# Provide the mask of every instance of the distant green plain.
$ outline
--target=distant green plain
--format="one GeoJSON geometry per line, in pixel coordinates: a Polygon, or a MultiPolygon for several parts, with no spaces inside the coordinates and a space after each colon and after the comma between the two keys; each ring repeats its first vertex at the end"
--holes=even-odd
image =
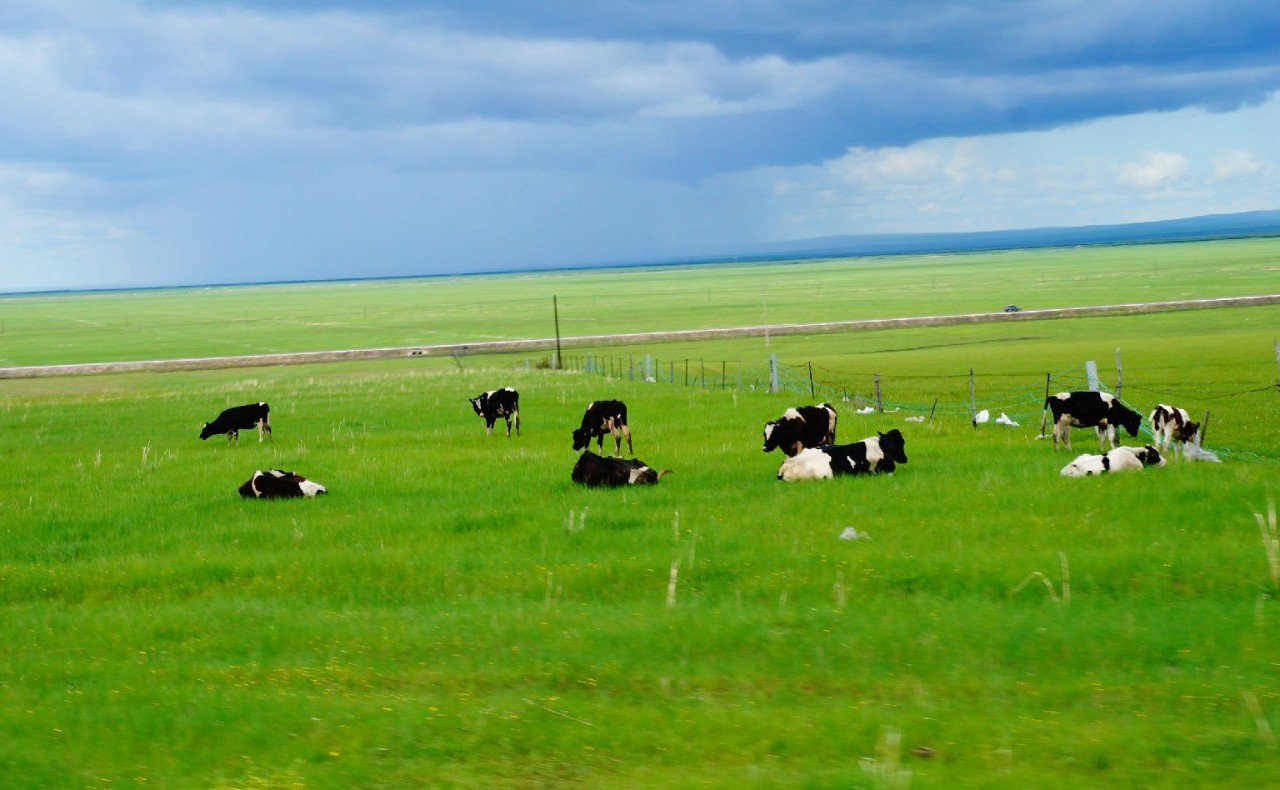
{"type": "MultiPolygon", "coordinates": [[[[1280,306],[1025,323],[574,349],[622,375],[539,369],[540,356],[514,355],[0,381],[0,785],[8,787],[1212,787],[1268,787],[1280,769],[1280,544],[1264,542],[1257,519],[1280,489],[1280,402],[1274,346],[1280,306]],[[1161,401],[1212,414],[1207,443],[1226,459],[1079,481],[1058,475],[1071,456],[1036,438],[1046,373],[1061,387],[1080,383],[1088,359],[1114,387],[1116,349],[1122,352],[1125,398],[1144,411],[1161,401]],[[780,457],[760,453],[760,424],[809,399],[809,365],[817,396],[870,397],[877,373],[890,412],[863,415],[839,400],[841,442],[900,427],[911,460],[893,476],[786,485],[774,479],[780,457]],[[588,401],[609,396],[630,404],[637,456],[672,473],[651,490],[586,491],[570,483],[570,432],[588,401]],[[275,442],[198,440],[199,424],[229,404],[270,401],[275,442]],[[293,468],[329,486],[317,501],[243,502],[234,490],[255,468],[293,468]],[[521,390],[523,435],[488,437],[464,398],[504,384],[521,390]],[[970,369],[978,408],[1010,412],[1022,425],[969,424],[970,369]],[[771,395],[756,384],[776,353],[792,390],[771,395]],[[633,373],[650,356],[655,383],[633,373]]],[[[963,312],[1244,295],[1277,291],[1280,239],[778,264],[3,298],[0,302],[4,366],[550,337],[550,296],[557,296],[564,335],[963,312]]],[[[1075,452],[1097,451],[1091,432],[1075,432],[1075,452]]]]}

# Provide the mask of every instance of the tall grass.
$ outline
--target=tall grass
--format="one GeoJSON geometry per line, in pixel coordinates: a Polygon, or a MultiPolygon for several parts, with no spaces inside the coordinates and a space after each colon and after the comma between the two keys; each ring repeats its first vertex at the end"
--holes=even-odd
{"type": "MultiPolygon", "coordinates": [[[[775,480],[779,457],[760,453],[760,425],[803,397],[620,381],[497,360],[415,361],[3,382],[0,411],[0,784],[16,787],[766,786],[927,787],[1267,786],[1276,771],[1278,626],[1274,574],[1259,505],[1274,497],[1280,440],[1272,429],[1280,399],[1268,392],[1216,400],[1211,437],[1252,454],[1220,465],[1177,462],[1128,476],[1065,480],[1057,472],[1070,458],[1035,438],[1039,425],[973,427],[959,415],[905,424],[906,412],[860,415],[841,409],[841,441],[901,427],[910,461],[893,476],[790,485],[775,480]],[[674,473],[647,489],[591,492],[570,483],[570,434],[587,402],[605,396],[628,401],[638,457],[674,473]],[[198,440],[199,424],[227,405],[261,399],[273,404],[274,442],[198,440]],[[317,501],[242,501],[234,490],[255,468],[293,468],[330,487],[317,501]],[[503,384],[521,390],[522,437],[487,436],[465,398],[503,384]]],[[[1171,393],[1201,397],[1268,383],[1268,326],[1241,322],[1258,307],[1227,321],[1214,313],[1037,324],[1034,340],[946,329],[792,340],[783,350],[852,374],[884,369],[904,402],[920,402],[947,386],[967,397],[967,380],[928,378],[931,372],[989,371],[991,386],[1043,387],[1043,374],[1122,346],[1136,402],[1171,393]]],[[[715,355],[728,346],[688,346],[678,353],[715,355]]],[[[759,340],[740,354],[768,353],[759,340]]]]}

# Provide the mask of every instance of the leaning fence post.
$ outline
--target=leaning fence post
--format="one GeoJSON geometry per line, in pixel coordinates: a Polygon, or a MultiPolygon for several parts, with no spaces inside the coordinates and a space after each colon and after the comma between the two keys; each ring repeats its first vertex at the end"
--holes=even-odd
{"type": "Polygon", "coordinates": [[[811,398],[816,400],[816,396],[814,383],[812,363],[811,364],[811,360],[808,364],[809,381],[811,393],[811,398]]]}
{"type": "Polygon", "coordinates": [[[1200,430],[1199,443],[1202,448],[1204,444],[1204,438],[1207,431],[1207,426],[1209,422],[1210,412],[1206,409],[1202,424],[1200,430]]]}
{"type": "Polygon", "coordinates": [[[931,423],[933,419],[936,408],[938,402],[938,398],[936,396],[930,411],[928,421],[931,423]]]}
{"type": "Polygon", "coordinates": [[[881,388],[881,378],[879,374],[875,372],[874,377],[874,392],[876,408],[876,412],[883,412],[883,408],[881,388]]]}

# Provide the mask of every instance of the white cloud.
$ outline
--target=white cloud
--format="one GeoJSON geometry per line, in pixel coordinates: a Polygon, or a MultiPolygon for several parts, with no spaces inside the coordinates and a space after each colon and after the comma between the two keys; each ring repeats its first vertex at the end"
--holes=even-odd
{"type": "Polygon", "coordinates": [[[1230,150],[1215,158],[1214,163],[1213,180],[1230,180],[1246,177],[1257,173],[1264,168],[1265,164],[1257,159],[1252,151],[1245,150],[1230,150]]]}
{"type": "Polygon", "coordinates": [[[1184,178],[1190,170],[1190,163],[1186,156],[1177,153],[1159,152],[1151,152],[1138,161],[1123,162],[1119,167],[1118,179],[1121,183],[1144,188],[1149,188],[1164,185],[1184,178]]]}

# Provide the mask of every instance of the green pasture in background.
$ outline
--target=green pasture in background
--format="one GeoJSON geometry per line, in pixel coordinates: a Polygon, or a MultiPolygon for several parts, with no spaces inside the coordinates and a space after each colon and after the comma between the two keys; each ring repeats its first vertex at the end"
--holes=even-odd
{"type": "MultiPolygon", "coordinates": [[[[11,787],[984,787],[1263,787],[1280,770],[1280,549],[1265,527],[1280,468],[1274,339],[1280,307],[1256,307],[1152,315],[592,349],[595,361],[627,359],[627,377],[542,369],[522,355],[0,381],[0,784],[11,787]],[[1115,348],[1122,348],[1125,399],[1146,410],[1161,401],[1212,412],[1208,446],[1232,451],[1224,464],[1180,462],[1130,475],[1066,480],[1058,470],[1074,456],[1036,438],[1046,372],[1068,383],[1090,358],[1113,387],[1115,348]],[[893,412],[863,415],[839,401],[841,442],[901,428],[910,461],[891,476],[788,485],[774,479],[781,456],[760,452],[762,423],[809,399],[803,392],[767,393],[747,379],[775,352],[786,366],[862,398],[877,373],[893,412]],[[653,488],[592,492],[572,484],[570,434],[588,401],[615,396],[629,403],[637,456],[670,474],[653,488]],[[317,501],[245,502],[235,490],[256,468],[294,469],[330,487],[317,501]],[[229,405],[270,401],[275,441],[198,439],[200,423],[229,405]],[[505,384],[521,390],[522,436],[487,435],[465,398],[505,384]],[[906,422],[934,401],[966,405],[972,368],[979,408],[1016,403],[1033,417],[1018,426],[980,425],[947,407],[926,423],[906,422]],[[737,374],[732,385],[683,384],[684,361],[737,374]],[[646,383],[628,372],[648,353],[663,374],[646,383]]],[[[141,321],[160,292],[87,296],[28,297],[2,302],[6,323],[14,306],[119,303],[119,320],[141,321]]],[[[191,303],[175,313],[173,355],[191,355],[201,336],[230,331],[191,303]]],[[[1138,282],[1099,302],[1137,301],[1161,288],[1140,272],[1141,252],[1182,253],[1194,244],[1112,249],[1138,282]]],[[[573,274],[459,281],[511,294],[572,293],[573,274]]],[[[751,268],[741,314],[720,310],[724,323],[748,323],[746,297],[808,264],[751,268]]],[[[621,331],[690,327],[684,315],[633,310],[631,323],[600,312],[621,331]]],[[[282,287],[306,317],[335,305],[328,285],[282,287]]],[[[972,310],[942,288],[915,291],[919,313],[972,310]]],[[[305,335],[276,320],[259,326],[262,343],[288,350],[305,335]]],[[[169,356],[155,346],[116,339],[124,356],[169,356]]],[[[385,345],[385,340],[349,343],[314,326],[322,347],[385,345]]],[[[114,348],[75,341],[74,362],[114,348]]],[[[1075,452],[1097,451],[1091,431],[1075,432],[1075,452]]],[[[519,333],[517,311],[492,331],[519,333]]],[[[209,291],[241,299],[256,288],[209,291]]]]}
{"type": "Polygon", "coordinates": [[[1012,303],[1027,309],[1255,295],[1275,292],[1280,263],[1280,238],[802,261],[783,263],[605,270],[351,282],[199,288],[0,297],[0,366],[14,366],[367,348],[554,337],[553,295],[559,303],[561,335],[570,336],[997,311],[1012,303]]]}

